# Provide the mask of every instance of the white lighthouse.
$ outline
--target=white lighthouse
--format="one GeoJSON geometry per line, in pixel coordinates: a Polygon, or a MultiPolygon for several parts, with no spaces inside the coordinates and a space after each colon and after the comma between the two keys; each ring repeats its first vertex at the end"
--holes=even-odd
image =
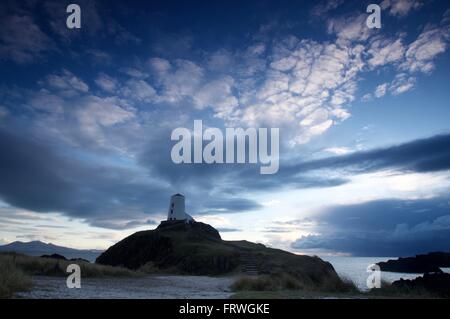
{"type": "Polygon", "coordinates": [[[191,216],[185,212],[185,196],[182,196],[184,195],[178,193],[178,194],[171,196],[169,208],[168,212],[167,221],[184,221],[188,222],[192,220],[193,220],[191,216]]]}

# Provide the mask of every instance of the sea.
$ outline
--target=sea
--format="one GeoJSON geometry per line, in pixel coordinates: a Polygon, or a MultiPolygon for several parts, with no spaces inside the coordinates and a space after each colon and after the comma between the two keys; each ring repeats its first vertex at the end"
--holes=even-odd
{"type": "MultiPolygon", "coordinates": [[[[391,259],[398,259],[394,257],[355,257],[333,256],[319,256],[324,260],[330,262],[333,266],[338,274],[341,278],[351,280],[361,291],[368,291],[367,282],[368,277],[374,272],[367,271],[368,266],[373,264],[391,259]]],[[[416,274],[408,273],[380,272],[382,282],[383,281],[391,283],[402,278],[405,279],[413,279],[423,275],[420,273],[416,274]]],[[[445,272],[450,273],[450,268],[441,268],[445,272]]]]}

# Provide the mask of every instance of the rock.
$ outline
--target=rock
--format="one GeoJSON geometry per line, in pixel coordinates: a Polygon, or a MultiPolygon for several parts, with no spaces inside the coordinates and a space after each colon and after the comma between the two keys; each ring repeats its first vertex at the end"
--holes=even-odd
{"type": "Polygon", "coordinates": [[[415,292],[416,293],[428,293],[440,297],[446,298],[450,297],[450,274],[444,273],[434,273],[432,274],[425,274],[421,277],[411,280],[405,280],[401,279],[392,283],[392,287],[398,290],[403,291],[407,293],[415,292]]]}
{"type": "Polygon", "coordinates": [[[409,273],[436,273],[441,272],[441,267],[450,267],[450,253],[440,252],[434,252],[428,254],[422,255],[418,255],[414,257],[400,258],[396,260],[389,260],[386,262],[382,262],[378,263],[382,271],[396,272],[409,273]]]}
{"type": "Polygon", "coordinates": [[[162,221],[156,230],[167,231],[189,231],[192,235],[196,234],[200,234],[200,237],[207,237],[214,238],[221,241],[221,237],[219,233],[216,229],[209,225],[204,223],[194,221],[187,223],[183,221],[162,221]]]}
{"type": "Polygon", "coordinates": [[[187,224],[183,221],[167,221],[162,223],[154,230],[138,232],[128,237],[111,247],[96,259],[97,263],[115,266],[121,266],[133,269],[137,269],[150,261],[158,268],[177,272],[193,274],[216,274],[230,271],[234,266],[232,259],[232,254],[223,253],[213,250],[215,246],[220,245],[221,239],[219,233],[214,228],[209,225],[197,222],[192,222],[187,224]]]}

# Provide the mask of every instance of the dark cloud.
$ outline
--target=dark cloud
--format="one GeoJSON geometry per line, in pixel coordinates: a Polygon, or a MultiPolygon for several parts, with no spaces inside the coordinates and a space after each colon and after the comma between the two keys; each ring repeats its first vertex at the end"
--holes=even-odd
{"type": "Polygon", "coordinates": [[[154,226],[158,224],[159,223],[153,220],[136,220],[126,221],[126,216],[123,216],[124,221],[120,221],[100,220],[95,220],[93,223],[94,226],[111,229],[117,230],[121,230],[140,227],[144,226],[148,227],[150,226],[154,226]]]}
{"type": "Polygon", "coordinates": [[[106,165],[87,164],[59,154],[48,145],[26,138],[21,137],[0,129],[0,199],[11,205],[37,212],[61,212],[73,217],[86,219],[91,224],[100,226],[107,225],[112,228],[128,228],[123,222],[133,220],[146,220],[146,215],[158,213],[166,209],[166,204],[162,199],[168,198],[169,193],[165,187],[137,182],[139,176],[135,171],[106,165]]]}
{"type": "MultiPolygon", "coordinates": [[[[171,149],[178,141],[170,141],[171,130],[163,130],[159,132],[152,132],[152,137],[139,156],[139,164],[147,169],[153,174],[159,176],[191,197],[200,192],[204,194],[220,194],[220,198],[226,196],[235,197],[250,190],[255,191],[264,191],[278,189],[329,187],[339,186],[348,182],[347,178],[313,174],[306,174],[299,170],[293,172],[290,163],[282,157],[284,150],[281,150],[280,169],[275,175],[260,175],[261,164],[203,164],[174,164],[171,158],[171,149]]],[[[193,155],[193,142],[191,152],[193,155]]]]}
{"type": "Polygon", "coordinates": [[[450,197],[419,200],[386,200],[374,201],[356,205],[339,206],[328,209],[316,218],[317,226],[314,230],[322,235],[302,236],[292,244],[293,248],[300,250],[327,250],[352,254],[358,256],[405,256],[437,250],[450,251],[450,197]]]}
{"type": "Polygon", "coordinates": [[[11,60],[17,63],[28,63],[32,62],[37,58],[41,58],[43,54],[50,50],[54,47],[54,43],[41,29],[30,16],[14,15],[4,16],[0,12],[0,60],[11,60]]]}
{"type": "Polygon", "coordinates": [[[418,140],[395,146],[363,152],[357,152],[349,155],[330,157],[318,160],[306,162],[291,166],[289,170],[295,172],[320,170],[325,169],[335,170],[336,169],[344,169],[349,171],[358,173],[369,172],[386,169],[394,169],[406,172],[434,172],[450,169],[450,135],[446,134],[418,140]]]}
{"type": "MultiPolygon", "coordinates": [[[[174,176],[173,179],[167,178],[161,183],[143,181],[142,175],[146,175],[145,170],[140,171],[94,162],[86,162],[60,154],[48,143],[44,144],[33,139],[23,137],[9,131],[0,129],[0,199],[13,206],[37,212],[60,212],[72,217],[82,218],[94,226],[112,229],[124,229],[154,224],[153,220],[148,220],[148,215],[165,213],[170,195],[177,192],[185,192],[187,196],[187,209],[192,215],[204,214],[241,212],[260,208],[260,204],[233,194],[222,194],[218,196],[208,193],[196,191],[210,186],[210,182],[203,186],[201,179],[196,181],[189,178],[183,182],[174,176]]],[[[158,175],[150,164],[149,171],[155,176],[160,177],[168,173],[163,169],[158,175]]],[[[178,170],[183,179],[182,170],[178,170]]],[[[154,152],[159,152],[155,146],[154,152]]],[[[168,162],[172,162],[169,157],[168,162]]]]}
{"type": "MultiPolygon", "coordinates": [[[[262,191],[269,191],[273,189],[293,189],[327,187],[341,186],[349,181],[344,175],[351,173],[363,173],[386,169],[391,169],[404,172],[432,172],[450,169],[450,135],[440,135],[386,148],[363,152],[359,152],[348,155],[331,157],[306,162],[294,163],[281,157],[279,173],[272,175],[261,175],[259,171],[260,165],[240,164],[227,165],[213,164],[209,165],[189,164],[175,165],[170,158],[171,147],[176,143],[165,142],[163,137],[149,144],[141,155],[140,160],[141,165],[150,169],[155,174],[186,190],[187,193],[201,192],[227,194],[231,196],[251,190],[262,191]],[[328,175],[327,170],[334,173],[328,175]],[[336,176],[337,172],[341,176],[336,176]]],[[[165,132],[161,136],[169,137],[171,132],[165,132]]]]}
{"type": "Polygon", "coordinates": [[[261,205],[254,201],[242,198],[217,198],[212,201],[206,207],[202,208],[205,210],[198,212],[208,214],[212,213],[237,213],[251,210],[255,210],[261,208],[261,205]]]}

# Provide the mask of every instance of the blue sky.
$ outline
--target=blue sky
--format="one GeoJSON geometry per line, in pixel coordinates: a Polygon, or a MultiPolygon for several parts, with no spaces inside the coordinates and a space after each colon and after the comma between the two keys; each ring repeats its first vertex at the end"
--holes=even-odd
{"type": "Polygon", "coordinates": [[[450,8],[447,1],[394,0],[372,1],[248,1],[239,4],[234,1],[78,1],[82,11],[82,29],[66,29],[66,1],[1,1],[0,15],[0,242],[39,240],[78,248],[104,248],[138,230],[153,228],[164,218],[171,193],[186,193],[188,212],[196,219],[217,227],[225,239],[247,239],[299,253],[362,255],[404,255],[435,250],[450,250],[450,146],[449,70],[450,8]],[[170,158],[170,132],[177,127],[192,128],[195,119],[210,127],[278,127],[281,133],[280,170],[276,175],[262,176],[254,165],[175,165],[170,158]],[[382,6],[382,29],[368,29],[366,7],[373,2],[382,6]]]}

